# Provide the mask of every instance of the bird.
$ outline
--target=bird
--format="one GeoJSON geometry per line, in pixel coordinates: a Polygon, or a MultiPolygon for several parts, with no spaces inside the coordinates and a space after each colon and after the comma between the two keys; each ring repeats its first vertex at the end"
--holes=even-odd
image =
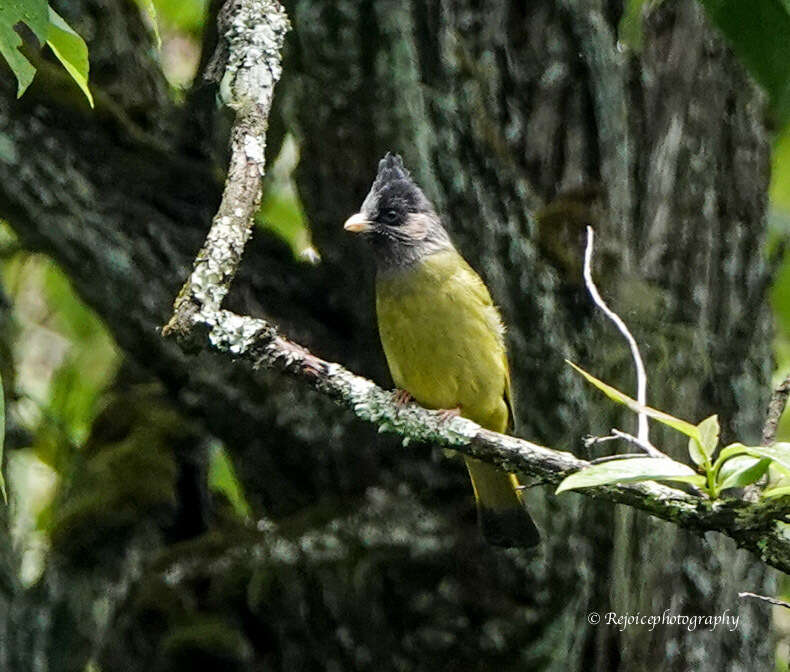
{"type": "MultiPolygon", "coordinates": [[[[379,162],[376,177],[359,211],[344,222],[344,229],[367,240],[376,264],[375,299],[379,334],[388,367],[396,387],[396,401],[400,404],[412,400],[429,409],[440,410],[447,418],[458,414],[488,429],[503,433],[514,431],[515,419],[503,321],[483,281],[456,249],[435,208],[411,176],[399,155],[389,152],[379,162]]],[[[464,456],[476,500],[479,526],[486,541],[495,547],[533,548],[541,541],[538,529],[521,501],[522,490],[516,476],[475,458],[464,456]]]]}

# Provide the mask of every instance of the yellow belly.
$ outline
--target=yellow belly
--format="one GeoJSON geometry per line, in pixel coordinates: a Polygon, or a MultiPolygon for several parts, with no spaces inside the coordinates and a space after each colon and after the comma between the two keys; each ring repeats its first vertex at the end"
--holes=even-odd
{"type": "Polygon", "coordinates": [[[380,336],[389,367],[396,386],[409,392],[417,402],[429,408],[442,409],[460,408],[462,415],[496,431],[504,431],[508,423],[508,410],[505,400],[505,388],[507,384],[507,367],[499,317],[478,277],[455,251],[434,254],[415,267],[382,275],[377,278],[377,308],[380,336]]]}

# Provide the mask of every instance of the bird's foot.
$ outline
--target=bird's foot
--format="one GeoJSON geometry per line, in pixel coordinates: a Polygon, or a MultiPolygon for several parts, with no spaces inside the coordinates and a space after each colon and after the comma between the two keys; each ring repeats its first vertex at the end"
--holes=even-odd
{"type": "Polygon", "coordinates": [[[402,407],[414,400],[411,394],[405,390],[401,389],[396,389],[394,393],[394,402],[397,407],[402,407]]]}
{"type": "Polygon", "coordinates": [[[452,419],[461,415],[461,407],[460,406],[450,409],[443,409],[439,410],[439,417],[442,422],[448,422],[452,419]]]}

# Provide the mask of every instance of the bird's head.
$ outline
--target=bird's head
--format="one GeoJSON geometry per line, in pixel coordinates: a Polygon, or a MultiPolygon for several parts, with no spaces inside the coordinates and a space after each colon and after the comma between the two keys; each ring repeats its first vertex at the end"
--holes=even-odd
{"type": "Polygon", "coordinates": [[[361,234],[371,242],[378,264],[388,266],[403,266],[413,263],[434,252],[452,247],[450,240],[430,202],[405,168],[400,156],[388,153],[379,163],[378,172],[370,190],[359,211],[346,221],[344,227],[346,231],[361,234]]]}

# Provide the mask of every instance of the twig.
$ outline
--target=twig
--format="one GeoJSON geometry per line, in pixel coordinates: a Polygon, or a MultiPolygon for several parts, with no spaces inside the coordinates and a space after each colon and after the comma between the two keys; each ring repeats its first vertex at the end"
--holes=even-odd
{"type": "Polygon", "coordinates": [[[739,598],[743,598],[747,597],[761,600],[777,606],[781,606],[786,608],[790,608],[790,603],[774,598],[768,596],[764,596],[750,592],[739,592],[738,595],[739,598]]]}
{"type": "MultiPolygon", "coordinates": [[[[608,306],[600,295],[592,277],[592,258],[594,242],[594,231],[591,226],[587,226],[587,244],[584,259],[584,269],[583,273],[586,286],[594,302],[607,316],[615,325],[629,344],[636,369],[637,381],[637,400],[642,406],[646,406],[647,377],[645,369],[637,343],[623,320],[612,310],[608,306]]],[[[638,436],[640,441],[649,444],[649,430],[647,414],[638,413],[638,436]]]]}
{"type": "Polygon", "coordinates": [[[664,453],[658,449],[650,442],[622,431],[616,429],[612,429],[612,434],[616,437],[624,440],[642,449],[651,457],[658,458],[671,459],[664,453]]]}
{"type": "Polygon", "coordinates": [[[762,434],[763,445],[769,446],[775,442],[778,425],[787,403],[788,397],[790,394],[790,374],[788,374],[783,381],[773,392],[767,409],[766,418],[762,434]]]}
{"type": "MultiPolygon", "coordinates": [[[[596,444],[616,440],[624,440],[640,448],[650,457],[658,458],[671,459],[648,441],[643,441],[632,435],[613,428],[610,436],[588,436],[584,438],[584,444],[587,449],[596,444]]],[[[617,459],[627,456],[623,454],[609,456],[610,459],[617,459]]],[[[604,458],[600,458],[592,461],[595,463],[607,460],[604,458]]],[[[633,455],[643,457],[643,454],[633,455]]]]}
{"type": "Polygon", "coordinates": [[[644,453],[626,453],[622,454],[609,455],[594,459],[590,461],[590,465],[594,465],[614,461],[623,459],[627,459],[644,458],[644,453]]]}

